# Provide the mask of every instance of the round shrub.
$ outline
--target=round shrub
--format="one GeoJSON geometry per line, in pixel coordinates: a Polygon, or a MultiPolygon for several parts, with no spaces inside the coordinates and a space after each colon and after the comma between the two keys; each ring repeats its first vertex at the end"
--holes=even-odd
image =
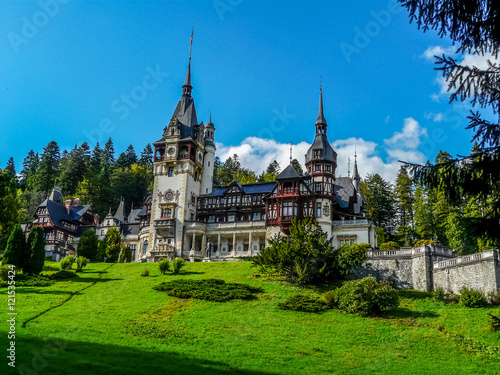
{"type": "Polygon", "coordinates": [[[82,256],[80,256],[76,258],[77,268],[76,272],[83,272],[83,268],[85,268],[89,260],[86,258],[82,256]]]}
{"type": "Polygon", "coordinates": [[[380,245],[380,250],[395,250],[400,249],[400,247],[397,243],[393,241],[388,241],[390,242],[386,242],[380,245]]]}
{"type": "Polygon", "coordinates": [[[149,271],[146,267],[141,274],[141,276],[149,276],[149,271]]]}
{"type": "Polygon", "coordinates": [[[164,259],[159,262],[158,261],[158,266],[160,271],[162,275],[165,275],[166,272],[170,271],[170,262],[168,259],[164,259]]]}
{"type": "Polygon", "coordinates": [[[483,306],[486,302],[484,295],[480,290],[470,289],[464,286],[460,291],[460,297],[459,302],[462,306],[474,308],[472,307],[479,307],[483,306]]]}
{"type": "Polygon", "coordinates": [[[339,308],[345,312],[362,316],[375,315],[388,312],[396,308],[399,304],[399,291],[389,285],[385,285],[376,281],[373,277],[370,276],[365,278],[346,282],[339,289],[325,293],[324,298],[330,306],[339,308]]]}
{"type": "Polygon", "coordinates": [[[183,258],[177,257],[179,258],[175,258],[172,262],[172,265],[174,274],[178,274],[183,266],[185,265],[184,260],[183,258]]]}
{"type": "Polygon", "coordinates": [[[73,264],[75,261],[75,257],[72,255],[67,255],[67,256],[62,259],[61,258],[60,264],[61,270],[69,270],[71,269],[73,264]]]}

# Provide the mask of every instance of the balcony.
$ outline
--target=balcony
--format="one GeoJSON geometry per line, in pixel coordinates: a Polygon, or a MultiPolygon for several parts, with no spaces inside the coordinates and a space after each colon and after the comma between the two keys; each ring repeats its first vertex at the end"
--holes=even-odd
{"type": "Polygon", "coordinates": [[[174,237],[175,233],[176,225],[175,219],[160,219],[158,220],[154,220],[154,226],[157,234],[162,237],[174,237]]]}

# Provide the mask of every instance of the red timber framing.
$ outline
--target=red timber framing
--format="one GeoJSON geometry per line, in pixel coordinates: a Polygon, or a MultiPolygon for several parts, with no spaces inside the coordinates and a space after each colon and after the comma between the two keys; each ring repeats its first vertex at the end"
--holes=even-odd
{"type": "Polygon", "coordinates": [[[266,199],[266,225],[271,226],[279,226],[284,233],[287,233],[294,217],[301,219],[314,216],[313,208],[315,201],[315,197],[302,178],[290,180],[282,180],[278,182],[275,188],[266,199]]]}

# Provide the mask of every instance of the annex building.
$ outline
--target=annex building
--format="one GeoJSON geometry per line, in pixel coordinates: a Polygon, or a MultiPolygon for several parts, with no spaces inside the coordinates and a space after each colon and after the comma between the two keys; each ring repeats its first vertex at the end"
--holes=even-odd
{"type": "Polygon", "coordinates": [[[99,238],[103,238],[111,226],[119,227],[124,245],[131,247],[134,262],[155,262],[161,259],[179,257],[192,261],[236,260],[257,254],[266,244],[268,239],[278,234],[286,235],[293,218],[313,218],[332,239],[336,247],[346,243],[368,243],[376,248],[377,242],[374,223],[365,215],[365,203],[360,187],[360,177],[356,160],[352,177],[336,177],[337,155],[327,138],[327,124],[323,110],[322,91],[320,87],[318,118],[308,128],[313,142],[305,156],[305,175],[299,175],[292,165],[288,165],[277,177],[275,182],[257,183],[242,185],[235,181],[228,186],[213,186],[215,152],[215,126],[211,119],[205,124],[198,119],[192,94],[190,57],[181,97],[159,139],[154,144],[154,190],[141,208],[127,210],[122,201],[116,211],[111,212],[102,220],[92,213],[92,208],[78,200],[62,202],[62,193],[55,189],[47,200],[40,205],[34,215],[34,221],[27,225],[27,231],[33,225],[43,226],[46,231],[46,252],[56,260],[68,253],[76,253],[79,236],[88,228],[94,228],[99,238]]]}

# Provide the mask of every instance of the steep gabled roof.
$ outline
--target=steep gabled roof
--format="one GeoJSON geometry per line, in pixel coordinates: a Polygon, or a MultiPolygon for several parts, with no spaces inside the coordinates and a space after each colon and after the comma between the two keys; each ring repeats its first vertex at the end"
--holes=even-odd
{"type": "Polygon", "coordinates": [[[335,186],[334,189],[335,193],[335,197],[341,208],[349,208],[349,202],[351,197],[355,197],[355,191],[354,187],[350,178],[346,177],[338,177],[335,182],[335,186]]]}
{"type": "Polygon", "coordinates": [[[114,218],[118,220],[119,222],[124,223],[128,221],[128,215],[126,214],[124,201],[125,200],[121,199],[120,203],[114,216],[114,218]]]}
{"type": "Polygon", "coordinates": [[[276,180],[295,179],[301,179],[301,177],[297,172],[294,167],[290,164],[276,177],[276,180]]]}

